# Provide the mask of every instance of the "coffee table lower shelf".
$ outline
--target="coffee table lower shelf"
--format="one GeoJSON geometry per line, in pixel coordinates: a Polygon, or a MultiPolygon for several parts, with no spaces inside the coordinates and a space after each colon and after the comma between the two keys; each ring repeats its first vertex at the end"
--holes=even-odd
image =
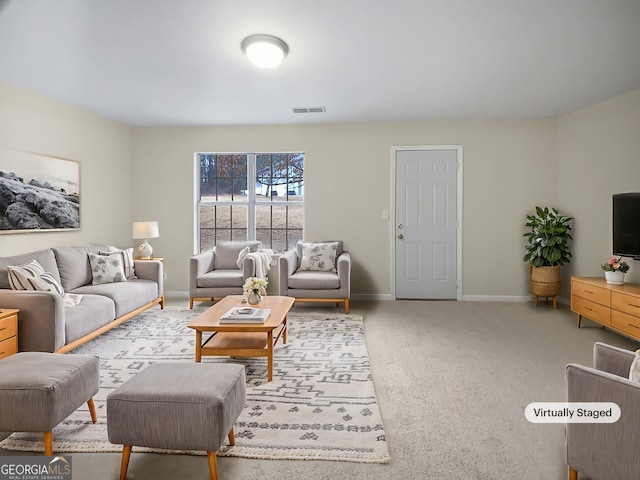
{"type": "Polygon", "coordinates": [[[196,330],[196,362],[201,362],[202,357],[209,356],[252,357],[268,357],[268,381],[272,381],[273,373],[273,348],[281,338],[286,345],[287,337],[286,321],[274,329],[267,332],[213,332],[203,343],[202,336],[202,332],[196,330]]]}

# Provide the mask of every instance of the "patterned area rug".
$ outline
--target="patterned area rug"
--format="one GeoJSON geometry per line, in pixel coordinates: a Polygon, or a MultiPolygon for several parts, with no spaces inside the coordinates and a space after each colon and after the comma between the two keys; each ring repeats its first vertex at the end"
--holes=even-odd
{"type": "MultiPolygon", "coordinates": [[[[287,345],[278,344],[274,356],[274,380],[267,383],[267,358],[229,358],[204,357],[203,362],[233,362],[245,365],[247,380],[247,403],[235,426],[236,446],[224,446],[217,454],[224,456],[269,459],[301,459],[332,460],[371,463],[389,463],[389,455],[371,375],[364,335],[363,317],[357,315],[305,313],[289,313],[288,318],[289,332],[287,345]]],[[[101,389],[94,398],[99,422],[92,425],[86,404],[53,430],[54,452],[121,452],[121,446],[108,443],[106,413],[106,397],[114,389],[152,363],[163,362],[194,362],[195,332],[185,326],[204,309],[191,310],[172,307],[145,312],[70,353],[100,356],[101,389]]],[[[42,434],[15,433],[0,443],[0,448],[27,451],[43,451],[42,434]]],[[[137,446],[136,451],[158,451],[137,446]]],[[[205,452],[180,452],[191,454],[205,454],[205,452]]]]}

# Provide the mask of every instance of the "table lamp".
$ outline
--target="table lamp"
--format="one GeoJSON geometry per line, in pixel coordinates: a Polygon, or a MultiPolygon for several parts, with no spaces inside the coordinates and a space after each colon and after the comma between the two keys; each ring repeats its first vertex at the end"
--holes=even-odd
{"type": "Polygon", "coordinates": [[[147,221],[145,222],[133,222],[133,239],[145,239],[137,248],[137,252],[140,258],[145,259],[151,259],[153,249],[146,239],[153,238],[158,238],[159,234],[158,221],[147,221]]]}

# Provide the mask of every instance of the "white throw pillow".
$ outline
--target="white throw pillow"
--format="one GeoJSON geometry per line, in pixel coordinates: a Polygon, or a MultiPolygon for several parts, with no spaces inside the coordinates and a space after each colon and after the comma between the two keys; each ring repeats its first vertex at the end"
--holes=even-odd
{"type": "Polygon", "coordinates": [[[110,255],[102,255],[90,253],[88,254],[93,278],[92,283],[93,285],[118,282],[123,282],[127,281],[123,267],[122,255],[118,253],[110,255]]]}
{"type": "Polygon", "coordinates": [[[336,272],[336,251],[338,246],[338,242],[316,243],[302,242],[302,255],[301,264],[299,270],[304,271],[336,272]]]}
{"type": "Polygon", "coordinates": [[[54,278],[53,274],[44,271],[44,268],[36,260],[32,260],[21,266],[7,266],[10,288],[14,290],[45,291],[50,291],[64,296],[64,290],[61,284],[54,278]]]}
{"type": "Polygon", "coordinates": [[[122,250],[112,246],[109,246],[107,252],[99,251],[100,255],[106,255],[119,254],[122,256],[123,268],[126,279],[134,278],[138,278],[135,275],[134,263],[133,252],[133,248],[130,248],[122,250]]]}

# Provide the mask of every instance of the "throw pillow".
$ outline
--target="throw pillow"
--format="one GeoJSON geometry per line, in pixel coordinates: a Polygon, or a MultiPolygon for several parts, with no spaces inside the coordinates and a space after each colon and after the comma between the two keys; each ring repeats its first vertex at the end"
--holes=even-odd
{"type": "Polygon", "coordinates": [[[632,363],[630,370],[629,379],[636,382],[640,382],[640,349],[636,351],[635,358],[633,362],[632,363]]]}
{"type": "Polygon", "coordinates": [[[94,285],[118,282],[123,282],[127,281],[123,267],[122,255],[118,253],[110,255],[102,255],[90,253],[88,254],[93,278],[92,283],[94,285]]]}
{"type": "Polygon", "coordinates": [[[44,271],[43,267],[36,261],[32,260],[26,264],[19,266],[7,266],[10,288],[14,290],[43,291],[50,291],[59,295],[64,295],[64,290],[53,274],[44,271]]]}
{"type": "Polygon", "coordinates": [[[130,248],[122,250],[112,246],[109,246],[107,252],[99,251],[100,255],[110,255],[118,253],[122,256],[123,268],[126,279],[134,278],[138,278],[135,275],[134,263],[133,252],[133,248],[130,248]]]}
{"type": "Polygon", "coordinates": [[[336,262],[336,252],[338,244],[337,242],[320,243],[314,243],[302,242],[302,257],[299,270],[304,271],[336,272],[335,264],[336,262]]]}

